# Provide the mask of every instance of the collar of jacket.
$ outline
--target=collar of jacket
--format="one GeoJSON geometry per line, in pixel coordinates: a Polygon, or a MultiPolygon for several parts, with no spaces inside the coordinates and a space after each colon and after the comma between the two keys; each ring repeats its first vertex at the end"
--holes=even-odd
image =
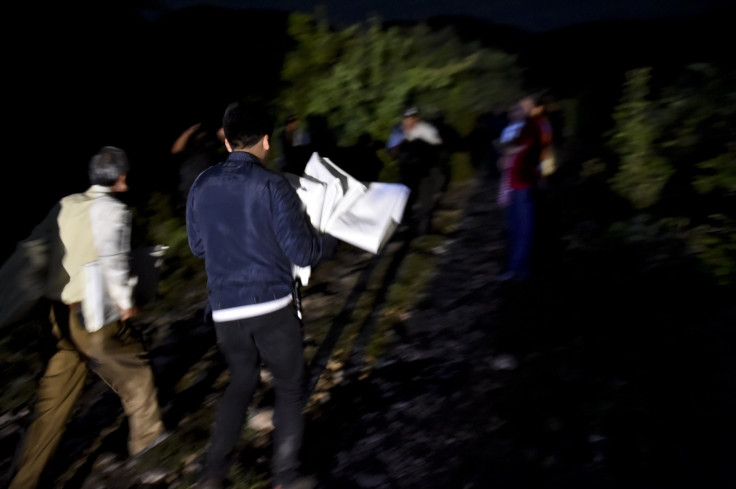
{"type": "Polygon", "coordinates": [[[87,189],[86,193],[112,193],[111,187],[100,185],[92,185],[87,189]]]}
{"type": "Polygon", "coordinates": [[[232,151],[229,155],[225,163],[240,163],[249,162],[258,164],[263,165],[260,159],[251,153],[244,151],[232,151]]]}

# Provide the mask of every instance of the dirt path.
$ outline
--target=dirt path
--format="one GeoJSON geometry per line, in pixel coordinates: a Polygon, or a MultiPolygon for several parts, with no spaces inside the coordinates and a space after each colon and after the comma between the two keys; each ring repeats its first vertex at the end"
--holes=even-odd
{"type": "MultiPolygon", "coordinates": [[[[375,256],[342,246],[334,260],[316,269],[303,293],[305,339],[311,377],[305,444],[305,467],[316,475],[321,489],[414,489],[542,487],[576,489],[627,487],[646,488],[733,487],[736,477],[727,455],[736,430],[732,414],[736,400],[727,388],[736,373],[736,332],[718,310],[707,315],[717,321],[703,322],[693,291],[672,280],[655,284],[626,276],[628,261],[602,261],[570,251],[550,259],[537,279],[523,286],[502,285],[495,279],[503,264],[505,246],[501,214],[495,203],[495,183],[476,180],[451,187],[438,206],[434,235],[418,237],[399,232],[383,253],[375,256]],[[645,300],[650,306],[644,315],[635,315],[645,300]]],[[[45,478],[47,489],[184,489],[195,480],[208,437],[212,415],[226,383],[226,369],[216,350],[212,329],[197,315],[169,325],[170,332],[151,353],[172,438],[139,460],[125,462],[125,427],[116,397],[97,383],[91,385],[45,478]]],[[[236,489],[268,489],[272,402],[267,371],[256,397],[231,476],[236,489]]]]}

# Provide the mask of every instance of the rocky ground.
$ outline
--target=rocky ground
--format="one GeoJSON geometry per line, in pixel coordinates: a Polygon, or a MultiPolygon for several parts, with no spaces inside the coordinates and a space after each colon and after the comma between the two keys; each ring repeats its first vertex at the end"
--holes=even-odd
{"type": "MultiPolygon", "coordinates": [[[[501,215],[495,203],[495,182],[480,179],[452,184],[437,207],[435,233],[417,238],[400,229],[383,253],[376,257],[344,244],[333,261],[317,268],[303,292],[305,338],[311,376],[305,445],[305,466],[325,489],[527,488],[609,488],[734,487],[736,471],[731,469],[734,401],[736,336],[725,310],[684,306],[702,299],[662,282],[626,282],[626,290],[620,290],[623,261],[612,260],[601,268],[598,257],[575,256],[574,265],[548,250],[534,280],[525,284],[501,284],[496,280],[504,259],[504,234],[501,215]]],[[[194,481],[206,443],[213,410],[224,389],[227,374],[197,304],[188,304],[195,314],[168,323],[150,352],[172,437],[137,460],[125,459],[125,422],[116,397],[92,378],[57,455],[44,476],[44,487],[58,489],[186,488],[194,481]]],[[[267,489],[271,401],[266,370],[231,475],[235,489],[267,489]]],[[[16,443],[25,419],[5,424],[4,443],[16,443]]],[[[547,235],[551,251],[563,248],[547,235]]]]}

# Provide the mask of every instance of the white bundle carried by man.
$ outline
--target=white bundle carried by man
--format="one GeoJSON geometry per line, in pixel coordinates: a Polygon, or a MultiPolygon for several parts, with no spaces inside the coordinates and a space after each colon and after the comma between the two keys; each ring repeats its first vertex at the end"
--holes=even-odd
{"type": "Polygon", "coordinates": [[[401,221],[409,194],[409,188],[403,184],[379,182],[361,182],[344,171],[327,158],[320,157],[315,151],[308,162],[302,176],[286,174],[303,203],[313,225],[318,229],[356,247],[375,254],[379,253],[391,237],[401,221]]]}

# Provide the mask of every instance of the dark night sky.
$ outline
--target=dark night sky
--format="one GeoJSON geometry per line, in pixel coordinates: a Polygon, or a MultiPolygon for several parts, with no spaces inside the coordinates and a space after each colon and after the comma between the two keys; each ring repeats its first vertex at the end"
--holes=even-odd
{"type": "MultiPolygon", "coordinates": [[[[337,24],[356,24],[376,12],[383,20],[392,21],[404,20],[411,21],[422,20],[432,16],[451,15],[474,17],[498,24],[505,24],[534,32],[539,32],[582,23],[613,20],[684,18],[706,12],[711,9],[731,5],[731,0],[513,0],[365,0],[324,0],[321,4],[325,7],[329,17],[337,24]]],[[[215,5],[234,8],[241,7],[256,9],[277,9],[312,13],[317,2],[304,0],[153,0],[150,4],[162,9],[173,9],[201,5],[215,5]]]]}

